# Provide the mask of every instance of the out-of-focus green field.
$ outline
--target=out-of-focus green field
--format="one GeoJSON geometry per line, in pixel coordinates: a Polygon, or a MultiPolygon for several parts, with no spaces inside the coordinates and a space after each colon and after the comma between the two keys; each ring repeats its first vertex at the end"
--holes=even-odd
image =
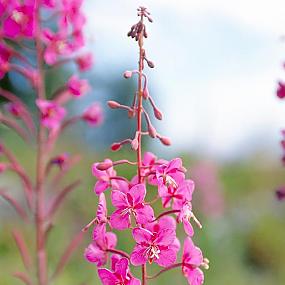
{"type": "MultiPolygon", "coordinates": [[[[203,224],[203,230],[196,229],[195,242],[203,249],[204,253],[210,260],[210,269],[205,272],[205,284],[214,285],[285,285],[285,204],[275,200],[273,189],[285,182],[285,174],[282,168],[278,163],[274,164],[267,159],[257,156],[243,161],[222,164],[214,167],[214,174],[206,172],[205,176],[210,175],[215,181],[209,182],[206,189],[200,189],[199,184],[194,195],[194,211],[203,224]],[[218,197],[214,196],[219,194],[219,201],[207,209],[207,204],[218,197]],[[211,191],[211,182],[213,185],[213,194],[211,191]],[[220,209],[214,208],[217,204],[220,209]]],[[[104,153],[97,154],[87,150],[83,150],[79,143],[66,145],[60,149],[69,149],[71,153],[82,152],[82,160],[71,172],[65,180],[69,182],[78,177],[82,179],[82,185],[72,193],[58,213],[48,242],[49,254],[49,269],[51,274],[60,255],[73,236],[77,232],[95,216],[97,198],[92,190],[95,180],[90,171],[92,163],[105,157],[104,153]]],[[[10,275],[16,271],[22,271],[23,267],[11,234],[13,227],[24,231],[30,249],[34,247],[34,239],[31,226],[23,224],[11,209],[8,204],[1,200],[0,205],[0,285],[22,284],[10,275]]],[[[85,261],[83,257],[84,247],[91,241],[91,232],[87,232],[84,241],[72,257],[64,272],[53,284],[60,285],[99,284],[95,266],[85,261]]],[[[180,273],[178,268],[162,275],[150,284],[187,284],[186,280],[180,273]]],[[[11,141],[11,145],[19,158],[32,174],[33,166],[32,148],[27,149],[11,141]]],[[[1,185],[12,185],[11,192],[21,198],[18,180],[14,176],[3,174],[1,178],[1,185]]],[[[118,249],[132,250],[134,242],[127,233],[118,233],[119,239],[118,249]]],[[[193,158],[187,154],[183,154],[191,179],[191,169],[197,175],[196,167],[198,163],[203,169],[203,163],[197,158],[193,158]]],[[[133,169],[120,167],[120,174],[131,177],[133,169]]],[[[156,213],[162,209],[158,202],[155,206],[156,213]]],[[[157,272],[158,268],[149,269],[149,274],[157,272]]],[[[182,229],[179,225],[179,236],[183,239],[182,229]]],[[[56,192],[61,188],[58,184],[58,189],[53,188],[51,192],[56,192]]],[[[120,153],[115,156],[125,157],[125,153],[120,153]]],[[[139,275],[141,271],[133,271],[139,275]]],[[[105,155],[110,157],[110,152],[105,155]]]]}

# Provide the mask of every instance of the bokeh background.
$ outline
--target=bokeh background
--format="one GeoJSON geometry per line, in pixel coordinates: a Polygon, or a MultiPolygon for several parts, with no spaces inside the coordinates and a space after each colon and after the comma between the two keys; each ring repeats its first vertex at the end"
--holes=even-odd
{"type": "MultiPolygon", "coordinates": [[[[278,100],[275,95],[277,80],[285,77],[282,65],[285,54],[283,36],[285,32],[284,1],[225,1],[160,0],[152,1],[121,0],[111,1],[85,0],[85,6],[88,22],[86,29],[89,49],[94,53],[95,67],[88,75],[93,91],[69,107],[74,114],[81,112],[92,100],[101,101],[105,114],[104,124],[95,130],[80,124],[68,131],[59,143],[57,152],[81,153],[82,159],[65,180],[79,176],[83,181],[82,185],[71,195],[58,215],[49,240],[50,265],[52,269],[64,247],[76,232],[93,218],[98,200],[92,190],[95,180],[90,171],[92,163],[105,158],[132,157],[132,153],[125,150],[117,154],[110,153],[109,146],[113,141],[128,137],[133,133],[133,124],[119,111],[109,111],[106,107],[106,100],[115,99],[121,102],[128,102],[135,89],[134,82],[122,78],[123,70],[136,69],[137,55],[136,44],[126,37],[129,28],[136,20],[136,9],[138,5],[146,5],[152,13],[155,22],[147,26],[150,36],[146,43],[147,54],[155,63],[157,68],[148,71],[151,93],[164,113],[164,120],[156,124],[158,131],[172,138],[173,145],[167,148],[150,139],[143,147],[169,159],[182,155],[190,178],[195,180],[194,210],[204,226],[202,231],[196,230],[195,242],[201,247],[211,263],[206,275],[206,284],[259,285],[285,285],[285,204],[275,199],[274,190],[285,182],[285,177],[281,162],[280,131],[285,124],[284,102],[278,100]]],[[[0,285],[20,284],[10,274],[22,267],[10,230],[15,227],[23,229],[31,247],[34,242],[30,227],[24,225],[5,202],[0,199],[0,285]]],[[[83,242],[73,256],[65,271],[55,284],[99,284],[94,266],[84,261],[83,254],[84,248],[90,241],[91,233],[87,233],[83,242]]],[[[7,129],[0,126],[0,136],[14,151],[33,177],[34,148],[23,143],[7,129]]],[[[21,96],[27,103],[31,102],[32,95],[28,85],[21,77],[11,73],[1,83],[21,96]]],[[[48,85],[50,93],[74,71],[75,67],[71,65],[47,75],[48,85]]],[[[163,275],[151,284],[187,284],[178,269],[163,275]]],[[[4,174],[0,179],[0,186],[8,186],[21,199],[19,182],[12,176],[4,174]]],[[[133,240],[120,233],[119,248],[132,250],[133,240]]],[[[120,174],[131,177],[133,169],[121,167],[120,174]]]]}

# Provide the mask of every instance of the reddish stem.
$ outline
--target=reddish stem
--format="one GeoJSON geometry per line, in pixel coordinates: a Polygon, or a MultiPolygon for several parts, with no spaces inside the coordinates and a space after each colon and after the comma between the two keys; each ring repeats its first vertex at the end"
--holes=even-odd
{"type": "Polygon", "coordinates": [[[147,276],[147,279],[154,279],[161,275],[163,273],[175,268],[183,266],[191,266],[190,264],[178,263],[177,263],[163,269],[156,274],[152,276],[147,276]]]}
{"type": "Polygon", "coordinates": [[[108,252],[120,255],[123,257],[128,258],[126,259],[130,259],[130,256],[125,252],[121,250],[113,249],[107,249],[107,253],[108,252]]]}
{"type": "Polygon", "coordinates": [[[156,219],[151,222],[153,222],[157,221],[159,219],[164,216],[171,214],[181,212],[178,210],[171,210],[164,212],[159,215],[156,219]]]}

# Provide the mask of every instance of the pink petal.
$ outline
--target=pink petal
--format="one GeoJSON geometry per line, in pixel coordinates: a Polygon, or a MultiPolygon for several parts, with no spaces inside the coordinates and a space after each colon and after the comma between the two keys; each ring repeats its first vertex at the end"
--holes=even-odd
{"type": "Polygon", "coordinates": [[[153,235],[149,230],[142,228],[134,228],[132,232],[133,237],[137,243],[150,243],[152,239],[153,235]]]}
{"type": "Polygon", "coordinates": [[[129,285],[141,285],[141,281],[140,280],[136,278],[132,278],[130,281],[129,285]]]}
{"type": "Polygon", "coordinates": [[[105,264],[106,262],[106,256],[105,252],[100,249],[96,244],[96,242],[92,242],[85,250],[84,255],[87,260],[92,263],[96,263],[98,265],[96,266],[101,266],[105,264]]]}
{"type": "Polygon", "coordinates": [[[115,271],[115,267],[117,263],[121,258],[120,255],[116,254],[113,254],[111,257],[111,268],[114,272],[115,271]]]}
{"type": "Polygon", "coordinates": [[[183,224],[185,233],[189,236],[192,237],[194,234],[194,230],[191,224],[188,220],[184,219],[183,220],[183,224]]]}
{"type": "Polygon", "coordinates": [[[196,266],[200,266],[203,261],[203,256],[201,251],[200,248],[196,247],[193,242],[191,238],[187,237],[184,242],[183,255],[183,262],[191,264],[196,266]]]}
{"type": "Polygon", "coordinates": [[[115,273],[120,275],[121,276],[125,279],[126,279],[128,271],[129,263],[129,262],[127,258],[123,258],[119,260],[116,264],[115,269],[115,273]]]}
{"type": "Polygon", "coordinates": [[[99,195],[103,192],[109,188],[109,183],[101,180],[97,181],[94,187],[94,192],[98,195],[99,195]]]}
{"type": "Polygon", "coordinates": [[[146,194],[146,189],[144,184],[137,184],[130,189],[129,193],[132,197],[134,201],[134,205],[138,204],[143,202],[146,194]]]}
{"type": "Polygon", "coordinates": [[[190,201],[192,200],[192,196],[195,186],[194,181],[190,180],[186,180],[181,184],[180,184],[177,190],[177,194],[182,194],[184,196],[184,200],[190,201]]]}
{"type": "Polygon", "coordinates": [[[161,251],[159,255],[159,259],[156,259],[155,262],[159,265],[163,267],[167,267],[175,263],[176,259],[176,254],[178,253],[174,250],[170,248],[168,249],[161,249],[161,251]]]}
{"type": "Polygon", "coordinates": [[[175,239],[176,238],[176,234],[174,230],[170,229],[163,229],[159,231],[156,239],[156,243],[159,245],[167,246],[171,244],[175,239]]]}
{"type": "Polygon", "coordinates": [[[155,162],[157,158],[153,153],[149,152],[145,152],[143,158],[143,163],[145,166],[152,165],[154,162],[155,164],[155,162]]]}
{"type": "Polygon", "coordinates": [[[182,160],[179,158],[175,158],[177,159],[174,159],[169,162],[168,169],[167,168],[168,172],[170,172],[174,170],[180,169],[182,166],[182,160]]]}
{"type": "Polygon", "coordinates": [[[6,19],[3,24],[4,34],[8,37],[14,38],[20,34],[21,30],[21,26],[14,21],[11,17],[10,17],[6,19]]]}
{"type": "Polygon", "coordinates": [[[98,273],[99,277],[100,278],[103,285],[112,285],[117,284],[118,279],[115,274],[108,270],[108,269],[102,268],[104,269],[98,269],[98,273]]]}
{"type": "Polygon", "coordinates": [[[99,222],[104,221],[106,220],[107,214],[106,199],[104,193],[101,193],[99,197],[99,201],[97,211],[97,216],[99,220],[99,222]]]}
{"type": "Polygon", "coordinates": [[[137,223],[138,223],[142,225],[146,224],[150,222],[154,219],[154,212],[151,206],[147,205],[145,205],[138,208],[136,208],[136,215],[137,213],[136,219],[137,223]]]}
{"type": "Polygon", "coordinates": [[[162,217],[159,221],[160,230],[161,229],[170,229],[174,231],[176,230],[176,222],[174,218],[170,216],[166,216],[162,217]]]}
{"type": "Polygon", "coordinates": [[[44,58],[46,63],[50,65],[54,65],[52,64],[56,63],[57,59],[57,54],[54,49],[53,49],[49,47],[47,47],[44,53],[44,58]]]}
{"type": "Polygon", "coordinates": [[[106,243],[106,247],[109,249],[115,248],[117,244],[117,238],[116,234],[111,232],[107,232],[105,236],[106,243]]]}
{"type": "Polygon", "coordinates": [[[131,263],[135,266],[138,266],[146,263],[147,261],[147,255],[146,257],[145,252],[146,248],[139,245],[136,245],[131,255],[130,259],[131,263]]]}
{"type": "Polygon", "coordinates": [[[202,271],[198,268],[191,270],[187,270],[187,275],[186,277],[189,285],[200,285],[204,283],[204,275],[202,271]]]}
{"type": "Polygon", "coordinates": [[[129,206],[127,200],[126,194],[125,194],[122,192],[117,190],[113,190],[111,193],[111,198],[113,206],[117,207],[118,208],[125,208],[129,206]]]}
{"type": "Polygon", "coordinates": [[[125,210],[123,209],[118,209],[111,215],[110,220],[110,221],[112,228],[119,230],[123,230],[129,228],[131,224],[130,215],[130,213],[128,212],[123,215],[122,214],[122,210],[125,210]]]}

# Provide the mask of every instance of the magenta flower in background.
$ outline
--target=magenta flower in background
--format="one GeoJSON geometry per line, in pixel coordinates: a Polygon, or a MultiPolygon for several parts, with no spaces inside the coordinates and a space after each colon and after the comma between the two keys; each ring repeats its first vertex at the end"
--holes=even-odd
{"type": "Polygon", "coordinates": [[[3,32],[5,36],[11,38],[15,38],[19,36],[23,36],[29,38],[33,37],[35,30],[34,12],[34,8],[33,6],[23,5],[22,6],[16,5],[16,6],[13,10],[9,12],[9,16],[7,17],[3,23],[3,32]]]}
{"type": "Polygon", "coordinates": [[[51,65],[55,64],[60,56],[66,56],[70,55],[73,51],[71,44],[67,41],[67,35],[61,31],[57,33],[52,32],[50,29],[46,29],[44,30],[43,31],[43,40],[46,44],[46,48],[44,52],[44,58],[47,64],[51,65]]]}
{"type": "Polygon", "coordinates": [[[107,250],[115,248],[117,243],[117,238],[115,234],[111,232],[106,232],[106,224],[102,224],[95,227],[95,228],[93,232],[93,241],[86,249],[84,254],[86,259],[90,262],[92,263],[96,263],[97,266],[102,266],[106,264],[108,256],[108,254],[107,250]]]}
{"type": "Polygon", "coordinates": [[[112,267],[114,267],[113,271],[111,271],[107,269],[98,269],[98,273],[99,277],[100,278],[103,285],[117,285],[115,284],[122,285],[139,285],[141,284],[140,280],[137,279],[133,277],[130,273],[129,266],[129,262],[127,258],[122,258],[118,260],[116,260],[115,264],[112,264],[112,267]]]}
{"type": "Polygon", "coordinates": [[[90,87],[87,80],[81,79],[79,79],[76,75],[72,75],[74,76],[71,76],[67,84],[68,91],[75,97],[79,97],[83,95],[90,90],[90,87]]]}
{"type": "Polygon", "coordinates": [[[8,72],[10,67],[9,66],[9,59],[11,58],[12,54],[11,50],[4,45],[0,43],[0,79],[2,79],[7,72],[8,72]]]}
{"type": "Polygon", "coordinates": [[[7,103],[5,107],[6,107],[6,109],[9,113],[15,117],[20,117],[22,115],[23,111],[22,107],[19,103],[11,102],[9,103],[7,103]]]}
{"type": "Polygon", "coordinates": [[[54,8],[56,5],[56,0],[42,0],[43,5],[44,5],[49,8],[54,8]]]}
{"type": "Polygon", "coordinates": [[[111,216],[110,221],[111,225],[114,229],[123,230],[129,228],[131,224],[131,215],[133,215],[135,219],[137,224],[143,225],[153,220],[154,216],[153,210],[150,205],[145,205],[144,201],[146,194],[146,189],[144,184],[137,184],[130,189],[126,194],[118,190],[113,190],[111,195],[112,203],[117,209],[111,216]]]}
{"type": "Polygon", "coordinates": [[[187,237],[184,242],[184,244],[182,260],[183,265],[182,270],[184,275],[187,279],[189,285],[200,285],[204,283],[204,273],[199,267],[203,266],[206,270],[208,267],[208,263],[210,262],[206,259],[204,259],[201,251],[200,248],[196,247],[193,242],[189,237],[187,237]]]}
{"type": "Polygon", "coordinates": [[[101,106],[99,103],[93,103],[92,105],[85,110],[82,116],[82,119],[87,122],[90,126],[97,126],[101,124],[103,120],[103,114],[101,106]]]}
{"type": "Polygon", "coordinates": [[[285,187],[283,186],[276,190],[275,195],[276,193],[276,198],[280,201],[281,201],[285,200],[285,187]]]}
{"type": "Polygon", "coordinates": [[[133,231],[133,237],[137,244],[134,249],[131,255],[131,262],[134,266],[138,266],[144,264],[148,261],[150,263],[155,262],[162,267],[166,267],[171,265],[175,263],[176,259],[177,252],[179,248],[176,237],[175,225],[175,221],[171,222],[167,219],[162,219],[156,224],[152,225],[150,224],[148,228],[135,228],[133,231]]]}
{"type": "Polygon", "coordinates": [[[57,129],[60,125],[62,120],[66,114],[66,112],[64,108],[58,105],[52,101],[38,99],[37,98],[36,103],[41,113],[41,123],[46,127],[50,129],[57,129]]]}
{"type": "Polygon", "coordinates": [[[80,71],[83,72],[87,71],[91,69],[93,64],[93,57],[92,53],[86,53],[81,55],[76,58],[76,63],[80,71]]]}
{"type": "Polygon", "coordinates": [[[278,84],[277,93],[276,93],[279,98],[281,99],[285,98],[285,84],[281,82],[278,82],[278,84]]]}

